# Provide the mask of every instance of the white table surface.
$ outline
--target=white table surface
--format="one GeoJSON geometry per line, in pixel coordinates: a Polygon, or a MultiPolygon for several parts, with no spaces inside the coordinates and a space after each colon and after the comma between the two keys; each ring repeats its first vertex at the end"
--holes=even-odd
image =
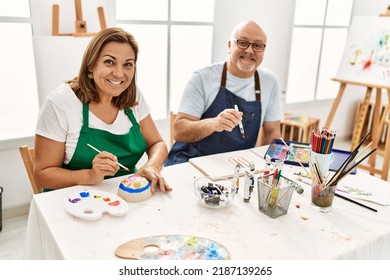
{"type": "MultiPolygon", "coordinates": [[[[62,202],[65,196],[69,193],[87,188],[117,193],[119,183],[123,178],[116,178],[104,181],[96,186],[78,186],[36,195],[34,195],[31,204],[26,235],[24,259],[116,259],[114,252],[117,247],[130,240],[146,236],[176,234],[198,236],[217,241],[226,247],[230,253],[232,259],[241,260],[338,259],[390,259],[390,207],[368,202],[364,203],[379,210],[374,212],[339,198],[335,196],[332,213],[320,213],[311,206],[310,187],[304,184],[305,192],[301,195],[294,192],[287,215],[272,219],[258,211],[257,198],[257,182],[249,204],[242,201],[243,190],[242,186],[232,204],[225,209],[211,209],[198,205],[195,199],[192,186],[195,179],[204,175],[189,163],[185,163],[163,168],[162,174],[173,189],[171,193],[156,193],[147,201],[136,203],[129,203],[129,211],[125,216],[114,217],[106,213],[97,221],[88,221],[74,217],[65,211],[62,202]]],[[[390,183],[358,172],[359,180],[372,185],[383,185],[390,188],[390,183]]],[[[302,168],[286,166],[292,170],[302,168]]],[[[349,182],[347,177],[342,182],[349,182]]]]}

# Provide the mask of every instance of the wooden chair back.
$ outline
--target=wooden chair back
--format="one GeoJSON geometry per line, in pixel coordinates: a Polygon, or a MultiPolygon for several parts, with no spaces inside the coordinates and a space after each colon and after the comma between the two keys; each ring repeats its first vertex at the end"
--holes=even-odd
{"type": "Polygon", "coordinates": [[[37,185],[33,174],[33,167],[35,159],[35,155],[34,148],[30,148],[26,145],[22,145],[24,146],[19,147],[19,150],[25,166],[32,188],[34,194],[37,194],[42,192],[42,188],[37,185]]]}
{"type": "Polygon", "coordinates": [[[170,112],[170,146],[172,147],[175,141],[174,136],[174,122],[177,115],[176,113],[170,112]]]}

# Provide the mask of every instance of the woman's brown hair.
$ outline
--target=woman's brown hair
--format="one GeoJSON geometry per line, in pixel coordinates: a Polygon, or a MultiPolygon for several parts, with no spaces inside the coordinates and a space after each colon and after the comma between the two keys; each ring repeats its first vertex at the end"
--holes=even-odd
{"type": "MultiPolygon", "coordinates": [[[[89,69],[92,69],[96,62],[104,46],[110,42],[126,43],[131,46],[135,54],[135,66],[138,55],[138,44],[133,35],[132,35],[120,28],[114,27],[112,28],[108,28],[101,31],[94,36],[89,43],[84,53],[78,77],[68,82],[74,85],[73,90],[82,103],[88,103],[92,101],[99,102],[99,96],[98,96],[94,80],[89,78],[88,75],[90,73],[89,69]]],[[[134,76],[129,87],[118,96],[113,98],[112,104],[121,109],[128,108],[136,105],[136,66],[135,68],[134,76]]]]}

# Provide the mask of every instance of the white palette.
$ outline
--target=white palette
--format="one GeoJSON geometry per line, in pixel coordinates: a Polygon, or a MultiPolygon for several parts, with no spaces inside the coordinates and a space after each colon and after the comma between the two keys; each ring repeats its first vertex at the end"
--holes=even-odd
{"type": "Polygon", "coordinates": [[[86,189],[75,192],[66,195],[63,201],[63,205],[66,211],[70,214],[76,217],[87,220],[96,220],[102,217],[103,213],[107,213],[113,216],[121,216],[126,214],[129,210],[128,205],[124,200],[117,195],[112,193],[102,191],[87,189],[86,189]]]}

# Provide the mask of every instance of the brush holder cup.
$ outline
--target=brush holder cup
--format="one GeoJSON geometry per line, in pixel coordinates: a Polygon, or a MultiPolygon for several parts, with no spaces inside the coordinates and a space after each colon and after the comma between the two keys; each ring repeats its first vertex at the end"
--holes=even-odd
{"type": "Polygon", "coordinates": [[[321,183],[316,180],[313,180],[312,185],[311,199],[311,203],[315,209],[319,210],[320,212],[327,213],[331,212],[336,188],[337,185],[331,186],[326,186],[324,182],[321,183]]]}

